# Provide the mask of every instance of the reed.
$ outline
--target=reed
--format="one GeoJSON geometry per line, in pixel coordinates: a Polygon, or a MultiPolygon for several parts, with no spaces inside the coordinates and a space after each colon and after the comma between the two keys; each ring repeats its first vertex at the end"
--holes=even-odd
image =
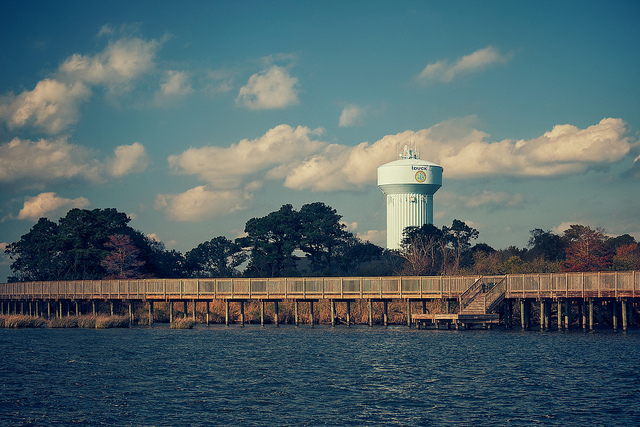
{"type": "Polygon", "coordinates": [[[121,316],[97,316],[95,322],[95,329],[120,328],[126,328],[130,326],[129,321],[129,317],[125,315],[121,316]]]}
{"type": "Polygon", "coordinates": [[[38,317],[34,317],[25,315],[5,315],[0,317],[0,327],[5,328],[37,328],[42,327],[46,323],[44,319],[38,317]]]}
{"type": "Polygon", "coordinates": [[[78,320],[76,316],[68,316],[66,317],[54,318],[50,319],[47,323],[49,328],[74,328],[78,327],[78,320]]]}
{"type": "Polygon", "coordinates": [[[170,328],[173,329],[192,329],[194,326],[196,322],[194,319],[190,318],[177,318],[172,324],[171,322],[170,328]]]}

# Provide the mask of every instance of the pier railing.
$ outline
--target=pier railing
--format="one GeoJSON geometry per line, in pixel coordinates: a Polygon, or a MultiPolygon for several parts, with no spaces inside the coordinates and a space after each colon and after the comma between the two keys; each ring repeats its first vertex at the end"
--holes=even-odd
{"type": "Polygon", "coordinates": [[[439,298],[458,299],[475,284],[482,282],[491,282],[507,298],[631,298],[640,297],[640,271],[623,272],[603,272],[526,274],[494,276],[346,277],[256,278],[159,279],[22,282],[0,284],[0,299],[105,299],[166,300],[209,299],[431,299],[439,298]]]}

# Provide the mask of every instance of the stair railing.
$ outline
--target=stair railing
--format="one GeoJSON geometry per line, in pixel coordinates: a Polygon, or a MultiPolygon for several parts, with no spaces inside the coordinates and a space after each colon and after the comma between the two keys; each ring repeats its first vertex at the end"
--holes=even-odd
{"type": "Polygon", "coordinates": [[[464,292],[460,296],[460,312],[462,312],[474,299],[482,290],[483,288],[483,280],[482,275],[464,292]]]}

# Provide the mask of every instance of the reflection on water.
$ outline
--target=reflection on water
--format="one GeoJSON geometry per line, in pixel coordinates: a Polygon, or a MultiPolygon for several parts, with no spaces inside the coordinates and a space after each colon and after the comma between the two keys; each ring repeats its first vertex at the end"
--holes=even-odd
{"type": "Polygon", "coordinates": [[[198,327],[192,330],[171,330],[161,324],[150,328],[98,330],[72,329],[0,330],[0,425],[325,425],[575,425],[637,425],[640,418],[640,332],[623,333],[550,333],[509,331],[425,331],[399,327],[385,328],[301,327],[198,327]]]}

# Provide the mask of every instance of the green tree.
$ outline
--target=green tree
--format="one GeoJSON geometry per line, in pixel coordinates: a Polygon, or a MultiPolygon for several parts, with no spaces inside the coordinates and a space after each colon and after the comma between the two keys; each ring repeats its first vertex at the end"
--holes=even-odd
{"type": "Polygon", "coordinates": [[[199,277],[231,277],[239,275],[237,268],[246,260],[247,254],[243,252],[240,244],[232,241],[222,236],[219,236],[207,242],[203,243],[185,254],[187,269],[192,276],[199,277]]]}
{"type": "Polygon", "coordinates": [[[345,230],[346,226],[340,222],[341,217],[336,210],[320,202],[303,205],[299,212],[300,226],[300,234],[299,247],[307,256],[315,273],[330,273],[335,266],[335,257],[340,252],[344,252],[357,243],[353,241],[354,235],[345,230]]]}
{"type": "Polygon", "coordinates": [[[471,240],[477,239],[479,235],[479,232],[462,221],[454,219],[450,228],[443,225],[443,232],[453,250],[454,262],[452,273],[456,274],[459,272],[461,265],[461,261],[471,247],[471,240]]]}
{"type": "Polygon", "coordinates": [[[23,235],[19,241],[7,245],[5,252],[13,262],[10,267],[14,275],[8,278],[10,282],[23,281],[35,281],[58,280],[60,272],[60,254],[57,240],[58,226],[53,222],[45,218],[40,218],[37,222],[27,234],[23,235]]]}
{"type": "Polygon", "coordinates": [[[529,250],[527,254],[528,259],[542,258],[547,261],[557,261],[565,259],[565,246],[560,236],[555,234],[550,231],[547,231],[537,228],[530,231],[531,236],[528,243],[529,250]]]}
{"type": "Polygon", "coordinates": [[[249,276],[268,277],[279,277],[286,273],[295,274],[297,257],[293,253],[299,247],[301,224],[298,212],[293,209],[292,205],[286,203],[279,210],[260,218],[253,218],[248,221],[245,226],[246,237],[239,239],[239,243],[250,251],[249,263],[245,274],[249,276]]]}

